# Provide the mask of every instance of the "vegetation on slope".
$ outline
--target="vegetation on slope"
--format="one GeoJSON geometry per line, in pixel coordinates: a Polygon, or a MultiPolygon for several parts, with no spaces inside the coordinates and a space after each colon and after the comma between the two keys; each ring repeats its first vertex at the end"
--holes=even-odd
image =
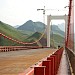
{"type": "MultiPolygon", "coordinates": [[[[5,35],[17,40],[22,41],[27,38],[28,35],[18,30],[11,26],[0,21],[0,33],[6,34],[5,35]]],[[[0,39],[0,45],[19,45],[15,43],[12,43],[14,42],[7,40],[9,39],[4,39],[2,36],[0,39]]]]}
{"type": "Polygon", "coordinates": [[[63,46],[64,46],[65,42],[64,44],[65,40],[64,37],[63,37],[58,34],[55,34],[51,35],[51,44],[52,46],[57,47],[58,45],[63,46]]]}
{"type": "MultiPolygon", "coordinates": [[[[19,29],[15,29],[15,28],[7,24],[6,24],[0,21],[0,32],[3,33],[6,35],[13,38],[13,39],[16,39],[20,41],[24,41],[24,42],[33,42],[39,39],[41,36],[42,35],[42,30],[40,34],[40,31],[38,30],[38,26],[41,31],[41,28],[44,29],[43,24],[41,25],[41,22],[36,22],[36,30],[35,30],[34,32],[33,31],[29,31],[29,30],[19,30],[19,29]],[[35,31],[39,31],[39,32],[35,32],[35,31]]],[[[52,33],[51,33],[51,46],[53,46],[54,45],[56,48],[59,44],[62,44],[64,39],[61,35],[59,35],[60,33],[62,33],[63,36],[63,32],[61,32],[61,30],[57,26],[54,26],[52,27],[52,30],[54,34],[52,35],[52,33]],[[56,32],[56,30],[58,31],[56,32]],[[60,32],[60,33],[59,33],[60,32]],[[59,34],[58,33],[59,33],[59,34]],[[54,42],[54,43],[53,43],[54,42]]],[[[19,45],[17,43],[14,43],[12,41],[3,38],[3,37],[0,38],[0,45],[19,45]]],[[[42,45],[46,46],[47,44],[46,44],[47,43],[47,40],[46,40],[46,34],[41,39],[38,43],[40,43],[42,45]],[[45,43],[45,44],[44,43],[45,43]]],[[[31,21],[29,21],[30,23],[31,21]]],[[[22,26],[21,27],[23,28],[22,26]]],[[[35,22],[34,23],[35,24],[35,22]]],[[[24,25],[23,25],[24,26],[24,25]]],[[[29,27],[30,28],[30,27],[29,27]]]]}
{"type": "MultiPolygon", "coordinates": [[[[11,26],[0,21],[0,32],[3,33],[8,36],[18,40],[22,40],[22,38],[23,34],[18,30],[11,26]]],[[[24,33],[24,35],[25,35],[25,34],[24,33]]]]}

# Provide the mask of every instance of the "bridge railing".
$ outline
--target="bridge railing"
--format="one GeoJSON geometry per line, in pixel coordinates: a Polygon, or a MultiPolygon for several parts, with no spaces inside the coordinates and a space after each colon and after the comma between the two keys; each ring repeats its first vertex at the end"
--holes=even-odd
{"type": "Polygon", "coordinates": [[[52,54],[45,58],[41,60],[37,63],[26,70],[25,71],[25,72],[18,74],[21,75],[56,75],[59,67],[61,58],[64,48],[61,48],[59,49],[52,54]]]}
{"type": "Polygon", "coordinates": [[[0,46],[0,52],[4,52],[13,51],[22,50],[33,49],[46,48],[48,47],[44,47],[34,46],[0,46]]]}
{"type": "Polygon", "coordinates": [[[66,49],[67,53],[69,58],[71,70],[72,74],[75,75],[75,53],[73,52],[71,52],[73,51],[67,48],[66,49]]]}

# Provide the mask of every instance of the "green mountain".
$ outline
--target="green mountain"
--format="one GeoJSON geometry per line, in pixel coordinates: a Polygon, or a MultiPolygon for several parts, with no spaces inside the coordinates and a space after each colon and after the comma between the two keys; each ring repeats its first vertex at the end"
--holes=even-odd
{"type": "MultiPolygon", "coordinates": [[[[19,30],[18,30],[11,26],[0,21],[0,33],[6,34],[5,35],[17,40],[23,41],[23,40],[29,35],[25,34],[19,30]]],[[[17,45],[17,44],[10,41],[9,40],[2,37],[0,39],[0,45],[17,45]]]]}
{"type": "Polygon", "coordinates": [[[43,32],[45,27],[45,25],[41,22],[34,22],[31,20],[28,21],[22,25],[17,28],[17,29],[22,30],[24,30],[32,32],[43,32]]]}
{"type": "MultiPolygon", "coordinates": [[[[36,32],[34,34],[30,36],[26,39],[24,40],[28,42],[33,42],[31,43],[35,42],[37,43],[38,46],[47,46],[47,42],[46,35],[43,35],[42,37],[42,33],[36,32]],[[38,41],[38,40],[39,40],[40,41],[38,41]],[[36,41],[37,41],[37,42],[36,42],[36,41]]],[[[35,43],[33,44],[36,45],[35,43]]]]}
{"type": "MultiPolygon", "coordinates": [[[[41,22],[34,22],[31,20],[30,20],[28,21],[22,25],[17,28],[19,30],[23,30],[33,32],[44,32],[46,26],[47,29],[46,25],[41,22]]],[[[50,29],[51,29],[51,33],[58,34],[62,36],[66,35],[65,34],[64,31],[60,30],[60,28],[56,25],[52,25],[50,29]]]]}
{"type": "MultiPolygon", "coordinates": [[[[38,44],[34,44],[32,45],[46,46],[47,45],[46,36],[46,32],[45,35],[41,38],[40,38],[44,30],[45,26],[43,23],[39,22],[34,22],[30,20],[28,21],[17,29],[11,26],[0,21],[0,32],[6,35],[7,36],[12,37],[14,39],[25,42],[34,42],[39,39],[41,40],[36,43],[38,44]],[[22,28],[24,29],[21,29],[22,28]]],[[[62,45],[63,41],[61,41],[65,38],[61,37],[64,35],[64,32],[59,29],[58,26],[52,25],[51,30],[51,46],[55,45],[56,48],[58,44],[59,46],[60,42],[62,45]],[[59,37],[59,41],[58,39],[59,37]]],[[[11,41],[2,37],[0,39],[0,45],[20,45],[16,43],[14,43],[11,41]]]]}
{"type": "MultiPolygon", "coordinates": [[[[34,34],[28,37],[25,41],[30,42],[34,42],[38,40],[40,41],[37,42],[37,45],[42,46],[47,46],[47,41],[46,34],[41,38],[40,38],[42,35],[42,33],[36,32],[34,34]],[[39,40],[39,39],[40,39],[41,40],[39,40]]],[[[54,48],[58,47],[58,45],[64,46],[64,40],[65,42],[64,37],[60,36],[62,35],[56,34],[51,34],[51,41],[50,39],[51,43],[51,47],[55,47],[54,48]]]]}
{"type": "Polygon", "coordinates": [[[65,35],[64,31],[63,31],[56,25],[52,25],[51,28],[51,33],[61,35],[63,38],[65,35]]]}
{"type": "MultiPolygon", "coordinates": [[[[0,21],[0,32],[5,34],[6,35],[15,39],[21,40],[23,33],[22,35],[21,31],[18,30],[11,26],[0,21]]],[[[25,34],[24,33],[24,35],[25,35],[25,34]]]]}
{"type": "Polygon", "coordinates": [[[54,47],[55,47],[59,46],[57,45],[64,46],[65,42],[65,38],[58,34],[54,34],[52,35],[51,36],[51,44],[53,45],[54,43],[54,47]]]}

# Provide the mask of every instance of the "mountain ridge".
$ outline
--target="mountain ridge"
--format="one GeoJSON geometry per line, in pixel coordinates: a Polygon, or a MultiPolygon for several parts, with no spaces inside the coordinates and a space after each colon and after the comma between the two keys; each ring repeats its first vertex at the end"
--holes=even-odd
{"type": "MultiPolygon", "coordinates": [[[[31,32],[44,32],[45,28],[48,28],[47,27],[47,25],[46,25],[41,22],[33,22],[32,20],[28,20],[27,22],[17,28],[19,30],[27,30],[31,32]]],[[[51,31],[51,34],[53,32],[55,34],[61,34],[59,35],[64,36],[65,32],[64,34],[64,30],[63,32],[57,25],[51,25],[51,29],[50,27],[51,31]]],[[[46,29],[46,30],[47,30],[47,29],[46,29]]]]}
{"type": "Polygon", "coordinates": [[[32,20],[28,20],[27,22],[17,28],[17,29],[22,30],[26,30],[34,32],[43,32],[44,27],[45,25],[41,22],[33,22],[32,20]]]}

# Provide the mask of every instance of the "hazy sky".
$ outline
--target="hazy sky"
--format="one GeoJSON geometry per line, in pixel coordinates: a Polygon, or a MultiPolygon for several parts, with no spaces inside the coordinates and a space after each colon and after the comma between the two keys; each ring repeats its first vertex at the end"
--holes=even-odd
{"type": "MultiPolygon", "coordinates": [[[[42,21],[43,23],[43,11],[37,11],[38,8],[44,8],[45,5],[46,9],[61,9],[61,11],[52,10],[51,12],[51,10],[47,10],[46,13],[46,15],[52,14],[53,15],[58,15],[56,14],[62,15],[60,14],[64,15],[66,13],[67,15],[67,11],[62,11],[62,9],[66,10],[63,8],[69,4],[69,1],[68,3],[69,0],[0,0],[0,20],[4,22],[13,26],[17,25],[21,25],[27,21],[29,20],[38,21],[42,21]]],[[[54,21],[54,23],[59,23],[55,21],[54,21]]],[[[59,21],[62,22],[64,21],[59,21]]]]}

